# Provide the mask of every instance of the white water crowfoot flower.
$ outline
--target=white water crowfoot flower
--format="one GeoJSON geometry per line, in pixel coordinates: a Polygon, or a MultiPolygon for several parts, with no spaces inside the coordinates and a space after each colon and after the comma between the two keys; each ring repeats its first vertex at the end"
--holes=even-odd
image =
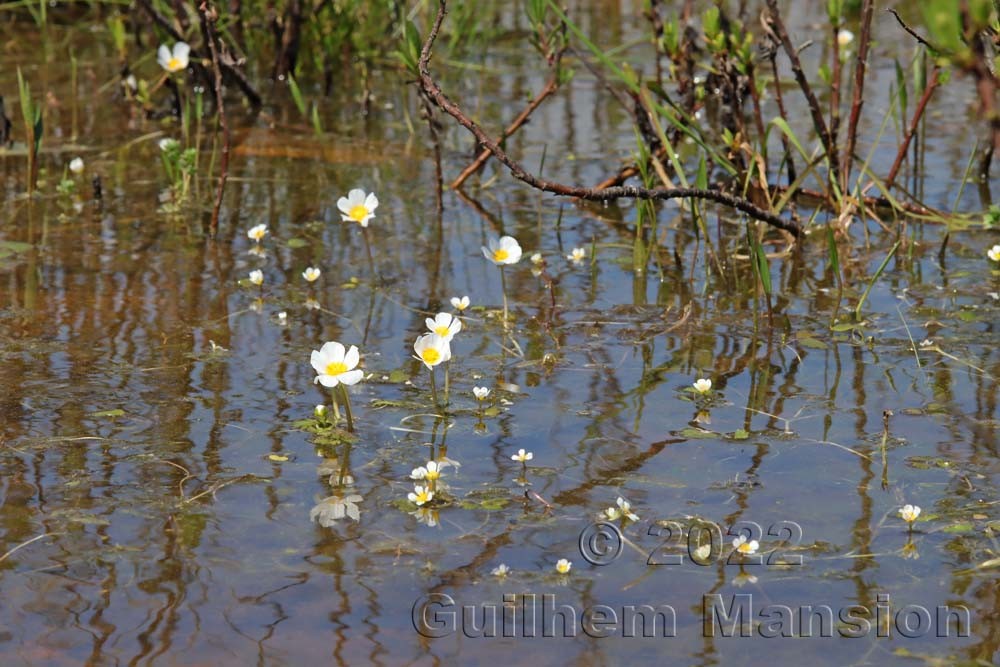
{"type": "Polygon", "coordinates": [[[259,224],[247,230],[247,237],[255,242],[259,244],[269,231],[265,224],[259,224]]]}
{"type": "Polygon", "coordinates": [[[992,246],[987,252],[987,255],[989,259],[995,262],[1000,262],[1000,244],[992,246]]]}
{"type": "Polygon", "coordinates": [[[511,459],[514,461],[520,462],[524,464],[528,461],[533,459],[533,452],[527,452],[523,449],[519,449],[518,453],[511,455],[511,459]]]}
{"type": "Polygon", "coordinates": [[[621,497],[617,497],[616,504],[621,514],[621,515],[634,522],[640,521],[638,515],[632,512],[630,503],[621,497]]]}
{"type": "Polygon", "coordinates": [[[572,567],[572,562],[564,558],[558,561],[555,566],[556,571],[560,574],[564,575],[569,573],[572,567]]]}
{"type": "Polygon", "coordinates": [[[186,69],[189,63],[190,46],[186,43],[181,41],[174,44],[172,51],[166,44],[160,45],[157,54],[157,61],[159,65],[169,73],[174,73],[186,69]]]}
{"type": "Polygon", "coordinates": [[[759,550],[759,542],[756,540],[748,540],[747,535],[741,535],[732,541],[733,548],[742,555],[753,555],[759,550]]]}
{"type": "Polygon", "coordinates": [[[473,393],[475,397],[478,401],[482,401],[486,399],[489,395],[491,393],[489,388],[485,387],[477,387],[479,386],[473,388],[473,393]]]}
{"type": "Polygon", "coordinates": [[[175,150],[179,150],[180,146],[179,141],[173,138],[167,137],[159,140],[158,145],[159,149],[164,153],[168,153],[175,150]]]}
{"type": "Polygon", "coordinates": [[[419,336],[414,344],[415,358],[422,362],[429,370],[433,371],[433,368],[443,362],[450,360],[451,354],[449,340],[436,333],[430,333],[419,336]]]}
{"type": "Polygon", "coordinates": [[[512,570],[505,564],[501,564],[492,570],[491,574],[500,578],[506,577],[512,570]]]}
{"type": "Polygon", "coordinates": [[[332,388],[340,384],[353,385],[360,381],[363,376],[363,371],[357,368],[360,357],[358,348],[353,345],[348,349],[342,344],[334,341],[324,343],[319,351],[313,350],[310,361],[312,366],[318,374],[314,382],[332,388]]]}
{"type": "Polygon", "coordinates": [[[308,267],[303,271],[302,276],[306,281],[311,283],[316,281],[321,275],[321,269],[313,267],[308,267]]]}
{"type": "Polygon", "coordinates": [[[370,220],[375,217],[374,212],[379,203],[375,193],[366,193],[361,189],[351,189],[346,197],[338,198],[337,206],[341,213],[343,221],[356,222],[363,227],[367,227],[370,220]]]}
{"type": "Polygon", "coordinates": [[[700,378],[693,383],[693,387],[695,391],[699,393],[704,395],[711,392],[712,386],[712,380],[704,378],[700,378]]]}
{"type": "Polygon", "coordinates": [[[543,264],[545,260],[541,254],[536,252],[530,256],[530,260],[534,265],[539,266],[543,264]]]}
{"type": "Polygon", "coordinates": [[[76,174],[81,174],[84,170],[84,163],[83,159],[79,157],[74,157],[69,163],[68,167],[70,172],[76,174]]]}
{"type": "Polygon", "coordinates": [[[841,29],[837,34],[837,39],[838,45],[842,48],[847,47],[854,41],[855,37],[854,33],[849,30],[841,29]]]}
{"type": "Polygon", "coordinates": [[[921,512],[921,507],[914,505],[908,504],[897,511],[902,519],[912,526],[919,516],[921,512]]]}
{"type": "Polygon", "coordinates": [[[448,313],[442,312],[437,314],[434,318],[426,318],[425,323],[430,332],[436,334],[450,343],[453,337],[462,330],[462,321],[448,313]]]}
{"type": "Polygon", "coordinates": [[[586,250],[581,247],[575,247],[567,257],[567,259],[575,265],[579,265],[586,257],[586,250]]]}
{"type": "Polygon", "coordinates": [[[416,480],[425,480],[432,483],[438,480],[441,474],[441,470],[445,465],[434,461],[430,461],[423,466],[413,469],[410,474],[410,478],[416,480]]]}
{"type": "Polygon", "coordinates": [[[420,485],[415,485],[414,491],[408,494],[407,498],[419,507],[433,500],[434,492],[429,489],[431,488],[420,485]]]}
{"type": "Polygon", "coordinates": [[[467,295],[460,298],[458,297],[452,297],[450,300],[451,306],[460,312],[466,311],[470,304],[470,299],[467,295]]]}
{"type": "Polygon", "coordinates": [[[483,245],[482,249],[484,256],[498,266],[518,263],[522,255],[522,250],[519,244],[513,237],[508,236],[504,236],[497,239],[490,239],[487,247],[483,245]]]}
{"type": "Polygon", "coordinates": [[[363,500],[362,496],[355,494],[344,496],[331,496],[324,499],[310,510],[310,521],[317,521],[323,527],[332,527],[336,521],[346,516],[358,522],[361,514],[357,504],[363,500]]]}
{"type": "Polygon", "coordinates": [[[263,274],[261,270],[252,270],[248,275],[248,279],[250,283],[256,286],[261,286],[263,283],[263,274]]]}

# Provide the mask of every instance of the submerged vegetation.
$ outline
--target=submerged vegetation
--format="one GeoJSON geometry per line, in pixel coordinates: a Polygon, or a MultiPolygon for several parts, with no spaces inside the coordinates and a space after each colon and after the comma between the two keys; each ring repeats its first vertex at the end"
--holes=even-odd
{"type": "MultiPolygon", "coordinates": [[[[93,662],[151,663],[190,631],[192,650],[272,664],[298,660],[334,624],[339,662],[410,659],[429,644],[409,630],[415,595],[552,586],[577,602],[653,603],[640,594],[667,591],[662,573],[688,569],[668,587],[681,609],[733,587],[811,596],[835,588],[845,603],[873,609],[886,586],[976,608],[976,644],[862,650],[849,660],[809,647],[818,664],[913,659],[984,664],[998,655],[994,571],[1000,565],[996,326],[1000,288],[996,157],[1000,149],[1000,2],[940,0],[883,8],[871,0],[811,1],[809,18],[779,0],[604,3],[314,0],[48,3],[25,0],[2,5],[0,31],[32,34],[0,56],[0,279],[0,380],[12,388],[0,406],[0,589],[25,633],[46,613],[50,570],[69,581],[53,614],[94,639],[93,662]],[[225,631],[201,634],[201,605],[219,605],[225,631]],[[66,45],[70,54],[58,77],[39,62],[66,45]],[[134,633],[133,605],[149,616],[134,633]],[[133,602],[135,590],[166,603],[133,602]]],[[[683,649],[706,665],[735,660],[700,635],[683,649]]],[[[72,645],[51,629],[44,646],[72,645]]]]}

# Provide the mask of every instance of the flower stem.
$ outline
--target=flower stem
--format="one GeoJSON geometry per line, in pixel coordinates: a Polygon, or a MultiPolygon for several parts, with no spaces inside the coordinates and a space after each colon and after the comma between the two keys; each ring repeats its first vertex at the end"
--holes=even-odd
{"type": "Polygon", "coordinates": [[[354,421],[348,393],[345,385],[341,384],[341,389],[343,396],[345,410],[348,426],[348,431],[354,433],[354,421]]]}
{"type": "Polygon", "coordinates": [[[368,234],[367,227],[363,227],[362,232],[367,254],[371,277],[372,284],[373,288],[377,282],[377,278],[374,259],[368,234]]]}
{"type": "Polygon", "coordinates": [[[334,417],[333,424],[335,425],[339,423],[340,417],[340,412],[335,389],[331,389],[331,393],[332,405],[334,413],[334,417]]]}
{"type": "Polygon", "coordinates": [[[446,407],[449,403],[450,389],[450,360],[445,363],[444,376],[444,403],[446,407]]]}
{"type": "Polygon", "coordinates": [[[440,407],[439,403],[437,390],[435,376],[435,372],[433,368],[429,368],[430,378],[430,382],[433,399],[434,404],[436,408],[440,407]]]}
{"type": "Polygon", "coordinates": [[[503,318],[504,326],[507,327],[508,315],[508,305],[506,291],[506,284],[504,267],[500,265],[502,297],[503,301],[503,318]]]}

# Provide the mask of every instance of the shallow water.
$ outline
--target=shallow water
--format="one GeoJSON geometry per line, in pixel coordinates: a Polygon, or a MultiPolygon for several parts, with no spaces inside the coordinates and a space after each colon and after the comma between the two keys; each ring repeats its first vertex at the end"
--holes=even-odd
{"type": "MultiPolygon", "coordinates": [[[[195,210],[164,212],[157,141],[178,129],[134,117],[98,92],[118,71],[110,46],[78,27],[52,28],[47,44],[74,44],[81,65],[75,97],[65,63],[42,64],[26,38],[0,57],[0,86],[10,102],[15,64],[62,102],[50,116],[42,198],[23,199],[23,156],[0,154],[4,180],[0,250],[0,584],[0,656],[4,665],[296,665],[321,656],[330,664],[487,663],[519,651],[536,664],[606,664],[665,657],[688,665],[810,662],[815,665],[995,662],[999,649],[997,570],[978,566],[997,557],[998,273],[984,255],[995,234],[954,229],[942,256],[943,227],[910,223],[902,246],[867,300],[863,333],[830,332],[837,291],[822,227],[794,253],[770,260],[775,291],[773,323],[753,294],[742,223],[708,221],[727,279],[711,271],[689,216],[670,204],[658,211],[664,251],[645,275],[631,271],[635,206],[581,206],[528,190],[503,174],[489,188],[445,193],[443,215],[435,214],[434,167],[413,92],[392,69],[380,70],[373,113],[365,118],[349,85],[324,105],[324,125],[338,130],[316,142],[283,95],[258,118],[235,117],[237,141],[218,239],[203,238],[215,182],[201,169],[195,210]],[[360,346],[367,379],[350,391],[359,436],[352,445],[311,426],[313,406],[330,398],[314,384],[309,352],[330,339],[360,346]],[[435,419],[426,369],[410,355],[425,318],[467,293],[473,305],[453,346],[450,415],[435,419]],[[526,258],[505,271],[514,331],[506,335],[496,314],[502,301],[499,271],[482,257],[480,245],[500,232],[518,237],[526,258]],[[354,186],[377,192],[381,203],[368,230],[378,275],[372,280],[359,227],[340,222],[335,201],[354,186]],[[440,480],[445,506],[424,513],[407,503],[410,470],[440,456],[455,462],[440,480]],[[640,519],[624,526],[621,553],[609,564],[587,562],[608,560],[606,538],[579,539],[622,496],[640,519]],[[801,606],[830,606],[835,621],[807,638],[766,637],[780,612],[768,604],[789,606],[796,635],[801,606]],[[53,194],[63,164],[78,153],[103,181],[104,201],[92,202],[85,179],[73,198],[53,194]],[[321,528],[309,511],[332,492],[331,474],[342,495],[357,494],[360,518],[321,528]],[[628,636],[631,607],[661,607],[673,636],[628,636]],[[747,603],[747,637],[727,637],[705,617],[747,603]],[[730,559],[730,541],[742,532],[761,542],[761,561],[730,559]],[[260,222],[270,229],[258,257],[244,232],[260,222]],[[907,502],[924,508],[911,533],[896,512],[907,502]],[[699,376],[713,379],[711,399],[699,399],[688,389],[699,376]],[[716,546],[700,566],[690,555],[715,532],[716,546]],[[495,389],[482,413],[470,391],[477,384],[495,389]],[[545,274],[534,276],[528,254],[545,256],[545,274]],[[324,271],[311,287],[299,275],[309,265],[324,271]],[[245,283],[252,269],[265,273],[262,290],[245,283]],[[482,624],[503,604],[492,638],[482,624]],[[589,255],[577,266],[565,257],[576,246],[589,255]],[[521,448],[534,454],[526,467],[510,459],[521,448]],[[554,571],[560,557],[574,563],[566,577],[554,571]],[[512,569],[505,579],[490,574],[502,562],[512,569]]],[[[584,71],[508,143],[514,154],[564,182],[596,183],[635,150],[628,118],[584,71]]],[[[449,71],[444,84],[498,126],[545,76],[509,44],[480,59],[486,72],[449,71]]],[[[951,208],[977,127],[952,101],[970,96],[961,80],[930,107],[946,127],[928,139],[923,193],[930,205],[951,208]]],[[[895,240],[895,232],[858,222],[853,247],[840,246],[850,309],[895,240]]],[[[580,15],[598,44],[617,45],[640,33],[639,7],[596,5],[580,15]]],[[[472,142],[445,119],[443,172],[455,175],[469,160],[472,142]]],[[[888,69],[875,73],[871,108],[884,106],[888,69]]],[[[974,187],[965,189],[962,209],[984,208],[974,187]]],[[[809,12],[794,16],[795,29],[808,34],[809,12]]],[[[211,160],[211,138],[205,130],[201,160],[211,160]]],[[[872,163],[884,173],[891,149],[872,163]]],[[[887,51],[895,33],[881,22],[887,51]]]]}

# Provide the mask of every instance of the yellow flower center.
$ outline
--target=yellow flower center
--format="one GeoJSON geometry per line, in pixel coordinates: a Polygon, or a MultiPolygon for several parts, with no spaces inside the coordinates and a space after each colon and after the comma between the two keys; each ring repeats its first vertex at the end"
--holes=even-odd
{"type": "Polygon", "coordinates": [[[367,217],[369,213],[367,208],[363,204],[359,204],[352,207],[349,212],[348,215],[351,219],[359,223],[367,217]]]}
{"type": "Polygon", "coordinates": [[[436,481],[440,477],[440,473],[435,470],[428,470],[425,477],[429,481],[436,481]]]}
{"type": "Polygon", "coordinates": [[[437,349],[433,348],[427,348],[421,352],[421,357],[426,364],[433,365],[440,361],[441,355],[437,349]]]}
{"type": "Polygon", "coordinates": [[[737,548],[738,551],[742,553],[747,553],[751,552],[752,547],[751,547],[750,543],[741,543],[737,548]]]}
{"type": "Polygon", "coordinates": [[[170,72],[174,72],[178,71],[183,68],[181,61],[175,57],[171,57],[167,64],[167,70],[170,72]]]}
{"type": "Polygon", "coordinates": [[[449,327],[443,325],[439,325],[434,329],[434,333],[435,333],[442,337],[446,337],[450,335],[450,331],[449,327]]]}
{"type": "Polygon", "coordinates": [[[493,251],[493,257],[495,262],[501,262],[507,260],[509,256],[509,252],[503,248],[499,248],[493,251]]]}
{"type": "Polygon", "coordinates": [[[348,367],[344,362],[340,361],[335,361],[327,364],[326,369],[326,375],[336,376],[340,374],[344,373],[348,371],[348,367]]]}

